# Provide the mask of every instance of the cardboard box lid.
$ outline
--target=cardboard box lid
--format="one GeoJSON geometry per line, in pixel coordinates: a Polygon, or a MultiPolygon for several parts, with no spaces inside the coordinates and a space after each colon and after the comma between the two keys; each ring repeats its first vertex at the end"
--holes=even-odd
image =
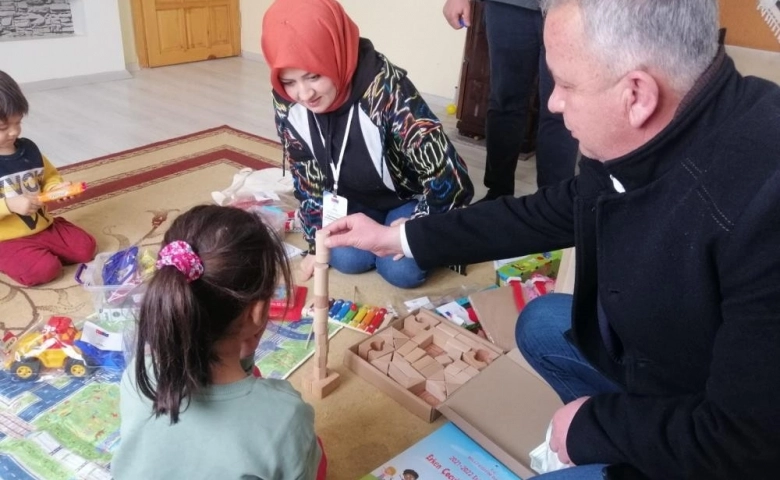
{"type": "Polygon", "coordinates": [[[511,286],[494,288],[478,292],[469,296],[469,300],[477,316],[482,327],[490,341],[497,345],[505,351],[510,351],[516,348],[515,329],[519,313],[514,298],[513,290],[511,286]]]}
{"type": "Polygon", "coordinates": [[[530,371],[519,351],[515,349],[498,358],[476,376],[457,390],[437,409],[516,474],[525,479],[536,474],[529,468],[530,462],[529,453],[544,441],[547,428],[554,412],[563,405],[556,393],[534,372],[530,371]]]}

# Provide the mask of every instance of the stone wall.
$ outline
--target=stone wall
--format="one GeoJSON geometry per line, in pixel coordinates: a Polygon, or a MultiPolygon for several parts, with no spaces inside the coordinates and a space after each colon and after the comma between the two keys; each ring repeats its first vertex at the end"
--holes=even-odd
{"type": "Polygon", "coordinates": [[[25,39],[52,36],[65,36],[74,34],[74,28],[70,0],[0,0],[0,40],[25,39]]]}

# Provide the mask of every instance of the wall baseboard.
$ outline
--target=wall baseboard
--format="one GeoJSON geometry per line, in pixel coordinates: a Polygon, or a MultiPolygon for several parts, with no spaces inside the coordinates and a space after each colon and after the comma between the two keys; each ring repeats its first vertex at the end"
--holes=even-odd
{"type": "Polygon", "coordinates": [[[62,78],[23,83],[20,85],[26,93],[38,91],[49,90],[90,84],[111,81],[129,79],[133,77],[128,70],[122,70],[62,78]]]}

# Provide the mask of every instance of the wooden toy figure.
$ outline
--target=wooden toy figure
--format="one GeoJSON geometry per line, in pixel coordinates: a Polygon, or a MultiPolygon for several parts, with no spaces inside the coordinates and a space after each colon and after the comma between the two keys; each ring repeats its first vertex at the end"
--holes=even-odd
{"type": "Polygon", "coordinates": [[[311,374],[303,379],[303,388],[321,400],[338,387],[340,380],[339,374],[328,370],[327,366],[328,352],[328,320],[329,310],[328,271],[330,256],[329,250],[325,245],[325,240],[329,233],[318,229],[315,236],[316,247],[314,271],[314,304],[313,327],[315,342],[315,351],[313,368],[311,374]]]}

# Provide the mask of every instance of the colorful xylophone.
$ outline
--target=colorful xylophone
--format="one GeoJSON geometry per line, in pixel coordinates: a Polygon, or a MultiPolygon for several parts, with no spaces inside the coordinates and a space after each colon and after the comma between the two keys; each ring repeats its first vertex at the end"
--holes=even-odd
{"type": "Polygon", "coordinates": [[[329,321],[370,335],[377,331],[382,325],[383,322],[388,315],[387,309],[385,308],[367,305],[362,305],[346,300],[336,299],[331,300],[329,314],[329,321]]]}

